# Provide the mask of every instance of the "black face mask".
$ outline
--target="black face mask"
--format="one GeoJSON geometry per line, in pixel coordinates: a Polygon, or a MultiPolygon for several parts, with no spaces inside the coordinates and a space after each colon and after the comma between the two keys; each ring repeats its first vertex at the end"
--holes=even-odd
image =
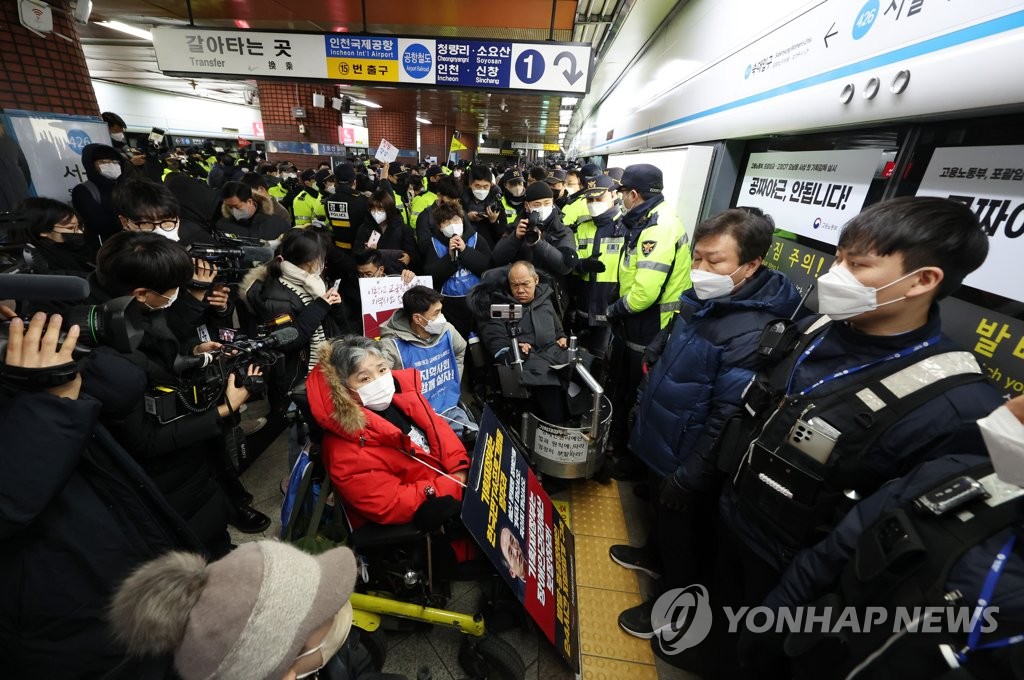
{"type": "Polygon", "coordinates": [[[60,245],[69,250],[80,250],[85,247],[86,243],[84,234],[62,234],[63,241],[60,245]]]}

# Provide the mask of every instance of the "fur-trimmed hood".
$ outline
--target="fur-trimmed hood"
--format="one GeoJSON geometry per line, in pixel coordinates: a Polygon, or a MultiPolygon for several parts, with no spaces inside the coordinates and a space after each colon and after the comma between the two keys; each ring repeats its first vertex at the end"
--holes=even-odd
{"type": "Polygon", "coordinates": [[[239,293],[242,298],[245,299],[249,291],[256,282],[262,283],[266,281],[269,275],[266,265],[260,265],[249,270],[244,277],[239,286],[239,293]]]}
{"type": "MultiPolygon", "coordinates": [[[[274,215],[275,212],[273,200],[256,193],[252,193],[252,199],[257,206],[257,214],[260,213],[267,215],[274,215]]],[[[221,213],[224,218],[229,219],[233,219],[232,211],[225,203],[221,203],[221,213]]]]}
{"type": "Polygon", "coordinates": [[[345,384],[344,378],[339,375],[331,360],[331,342],[323,342],[318,348],[318,363],[307,379],[307,395],[312,413],[321,427],[351,439],[357,438],[358,433],[366,428],[366,420],[362,406],[353,401],[345,384]]]}

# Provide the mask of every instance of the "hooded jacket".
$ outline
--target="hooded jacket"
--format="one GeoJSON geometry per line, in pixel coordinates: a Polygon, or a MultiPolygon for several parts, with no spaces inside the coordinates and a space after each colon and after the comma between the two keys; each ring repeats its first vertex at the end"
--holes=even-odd
{"type": "Polygon", "coordinates": [[[464,358],[467,345],[466,341],[451,323],[446,323],[441,333],[433,334],[427,339],[423,339],[414,332],[411,325],[411,320],[403,309],[399,309],[380,326],[381,349],[385,352],[394,368],[405,368],[399,349],[395,341],[400,340],[419,347],[428,348],[438,345],[446,332],[450,334],[458,370],[459,381],[464,374],[464,358]]]}
{"type": "Polygon", "coordinates": [[[180,242],[184,245],[195,243],[216,243],[211,233],[213,223],[221,213],[219,192],[201,181],[180,172],[169,174],[164,183],[178,200],[181,223],[179,234],[180,242]]]}
{"type": "Polygon", "coordinates": [[[488,194],[483,200],[478,200],[473,194],[471,189],[467,187],[463,193],[462,202],[464,210],[467,215],[471,212],[477,212],[481,214],[482,218],[472,223],[476,230],[493,246],[507,229],[508,221],[504,207],[501,203],[502,195],[501,190],[493,184],[488,194]],[[486,215],[486,207],[494,205],[499,217],[492,224],[486,215]]]}
{"type": "Polygon", "coordinates": [[[230,208],[222,202],[221,209],[221,219],[217,221],[216,227],[217,231],[232,233],[240,236],[270,241],[278,238],[291,227],[290,223],[275,214],[274,206],[271,200],[259,194],[253,193],[252,198],[257,207],[256,211],[251,218],[243,220],[236,220],[233,216],[230,208]]]}
{"type": "Polygon", "coordinates": [[[112,193],[119,180],[111,180],[102,175],[95,167],[96,160],[109,159],[117,160],[124,167],[121,154],[111,146],[100,144],[89,144],[82,149],[82,163],[87,177],[87,181],[74,187],[71,192],[72,204],[82,221],[83,227],[88,241],[97,246],[101,240],[123,230],[112,202],[112,193]]]}
{"type": "Polygon", "coordinates": [[[652,369],[639,395],[636,424],[632,431],[630,447],[634,454],[661,477],[680,469],[675,478],[687,489],[700,490],[706,488],[713,469],[712,448],[724,424],[739,406],[742,392],[758,367],[757,343],[765,326],[772,319],[789,317],[799,304],[800,295],[788,277],[763,267],[732,296],[708,300],[699,300],[691,288],[680,297],[682,308],[671,326],[664,352],[652,369]]]}
{"type": "Polygon", "coordinates": [[[468,302],[477,320],[481,340],[490,354],[496,357],[512,348],[505,320],[490,318],[490,304],[522,304],[523,308],[523,316],[519,323],[520,333],[516,341],[531,345],[532,349],[524,358],[522,381],[524,385],[545,386],[556,386],[561,384],[558,375],[551,369],[551,365],[559,365],[567,363],[568,353],[556,344],[557,339],[566,337],[561,320],[554,303],[554,290],[542,279],[536,286],[534,299],[528,303],[521,303],[512,296],[508,284],[508,266],[489,271],[481,283],[470,293],[468,302]]]}
{"type": "Polygon", "coordinates": [[[353,401],[342,377],[338,374],[330,360],[330,345],[326,343],[320,349],[320,362],[307,379],[307,395],[313,416],[324,431],[322,446],[324,461],[332,482],[344,501],[349,521],[355,529],[369,522],[381,524],[409,524],[421,504],[433,495],[462,499],[463,489],[457,482],[431,469],[436,468],[450,474],[468,470],[470,462],[464,446],[446,422],[435,413],[421,392],[422,385],[418,371],[411,369],[391,371],[397,385],[392,403],[424,433],[430,449],[429,453],[413,443],[409,436],[385,418],[353,401]]]}

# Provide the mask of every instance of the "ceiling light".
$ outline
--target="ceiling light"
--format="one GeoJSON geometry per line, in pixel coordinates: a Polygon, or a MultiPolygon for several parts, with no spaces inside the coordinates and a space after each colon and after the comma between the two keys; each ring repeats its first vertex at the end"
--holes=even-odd
{"type": "Polygon", "coordinates": [[[432,124],[430,120],[421,117],[417,117],[414,119],[422,124],[428,125],[432,124]]]}
{"type": "Polygon", "coordinates": [[[363,99],[353,98],[353,103],[361,104],[368,107],[375,108],[382,108],[382,105],[363,99]]]}
{"type": "Polygon", "coordinates": [[[128,34],[152,42],[152,36],[151,32],[146,30],[117,21],[102,21],[95,23],[107,28],[128,34]]]}
{"type": "Polygon", "coordinates": [[[579,99],[575,97],[563,97],[561,100],[561,106],[566,107],[570,106],[574,106],[578,103],[579,99]]]}

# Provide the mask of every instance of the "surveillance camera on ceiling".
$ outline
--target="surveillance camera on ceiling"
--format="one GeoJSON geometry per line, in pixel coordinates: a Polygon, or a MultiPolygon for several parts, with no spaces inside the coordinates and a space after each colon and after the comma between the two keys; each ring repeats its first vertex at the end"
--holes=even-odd
{"type": "Polygon", "coordinates": [[[73,14],[74,19],[81,24],[87,24],[89,20],[93,6],[92,0],[77,0],[77,2],[73,14]]]}

